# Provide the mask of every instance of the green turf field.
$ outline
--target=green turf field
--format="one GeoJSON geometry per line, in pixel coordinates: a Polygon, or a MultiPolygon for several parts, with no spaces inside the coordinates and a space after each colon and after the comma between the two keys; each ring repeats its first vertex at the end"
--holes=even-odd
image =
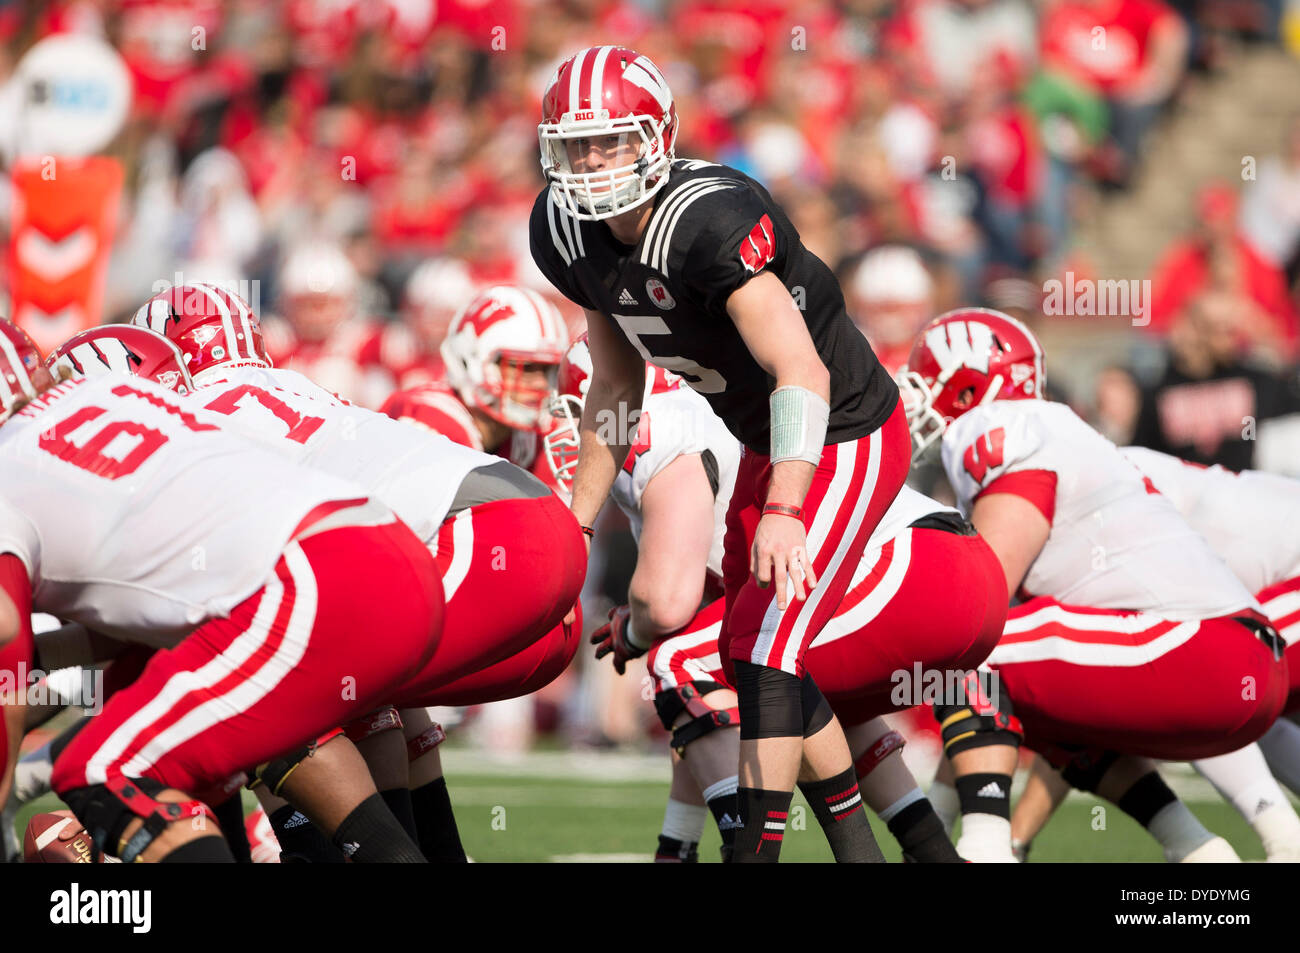
{"type": "MultiPolygon", "coordinates": [[[[478,862],[648,861],[655,845],[666,797],[667,783],[647,780],[572,780],[520,772],[498,771],[480,774],[448,773],[464,847],[478,862]]],[[[1030,862],[1162,862],[1161,851],[1135,823],[1114,808],[1077,795],[1066,802],[1034,846],[1030,862]],[[1103,807],[1104,815],[1094,814],[1095,807],[1103,807]]],[[[1263,860],[1261,843],[1241,817],[1224,802],[1190,802],[1191,808],[1208,828],[1227,838],[1244,860],[1263,860]]],[[[797,794],[782,852],[782,861],[829,862],[830,853],[806,802],[797,794]]],[[[710,822],[699,852],[702,862],[718,862],[719,835],[710,822]]],[[[26,806],[17,820],[20,833],[32,813],[62,806],[52,794],[26,806]]],[[[883,825],[872,816],[872,825],[889,861],[899,861],[899,850],[883,825]]],[[[247,807],[252,805],[251,795],[245,795],[247,807]]]]}

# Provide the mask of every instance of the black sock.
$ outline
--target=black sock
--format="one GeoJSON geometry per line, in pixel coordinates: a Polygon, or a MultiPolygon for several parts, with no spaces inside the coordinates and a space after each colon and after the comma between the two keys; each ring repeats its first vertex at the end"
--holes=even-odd
{"type": "Polygon", "coordinates": [[[922,798],[904,808],[886,824],[902,848],[905,862],[930,863],[963,863],[962,858],[958,855],[941,822],[928,799],[922,798]]]}
{"type": "Polygon", "coordinates": [[[228,844],[220,837],[206,836],[183,844],[160,859],[159,863],[236,863],[228,844]]]}
{"type": "Polygon", "coordinates": [[[1006,774],[993,773],[975,773],[956,778],[955,785],[959,798],[961,814],[980,813],[993,815],[1010,821],[1010,807],[1009,794],[1011,787],[1011,776],[1006,774]]]}
{"type": "Polygon", "coordinates": [[[407,834],[413,841],[418,840],[418,833],[415,819],[411,793],[406,787],[381,791],[380,795],[407,834]]]}
{"type": "Polygon", "coordinates": [[[345,859],[341,852],[331,844],[321,831],[291,805],[284,805],[273,812],[268,819],[280,845],[282,863],[306,862],[311,863],[344,863],[345,859]]]}
{"type": "Polygon", "coordinates": [[[885,863],[884,858],[872,832],[863,807],[855,769],[851,766],[842,773],[829,779],[798,784],[800,789],[809,802],[830,844],[837,863],[885,863]]]}
{"type": "Polygon", "coordinates": [[[737,791],[737,809],[742,826],[736,830],[732,858],[733,863],[777,863],[794,792],[776,791],[739,787],[737,791]]]}
{"type": "Polygon", "coordinates": [[[1118,801],[1117,805],[1141,825],[1146,828],[1157,813],[1169,804],[1174,802],[1178,799],[1156,771],[1152,771],[1135,782],[1118,801]]]}
{"type": "Polygon", "coordinates": [[[708,801],[707,804],[714,818],[722,840],[721,853],[723,863],[729,863],[734,849],[736,831],[740,826],[738,811],[737,794],[732,792],[718,795],[708,801]]]}
{"type": "Polygon", "coordinates": [[[664,836],[660,834],[658,838],[658,846],[655,853],[654,862],[659,863],[698,863],[697,842],[685,842],[664,836]]]}
{"type": "Polygon", "coordinates": [[[380,795],[376,793],[365,799],[342,821],[331,839],[332,843],[355,863],[426,863],[425,858],[394,816],[380,795]]]}
{"type": "Polygon", "coordinates": [[[252,863],[251,850],[245,826],[242,799],[238,790],[236,793],[211,809],[234,858],[237,863],[252,863]]]}
{"type": "Polygon", "coordinates": [[[411,791],[411,799],[418,830],[418,840],[420,848],[430,863],[467,863],[467,857],[461,843],[445,779],[440,777],[411,791]]]}

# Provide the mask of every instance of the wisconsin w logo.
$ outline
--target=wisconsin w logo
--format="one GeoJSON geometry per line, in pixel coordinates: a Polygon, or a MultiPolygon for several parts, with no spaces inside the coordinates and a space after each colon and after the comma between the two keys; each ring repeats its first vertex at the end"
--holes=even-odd
{"type": "Polygon", "coordinates": [[[940,380],[945,381],[960,368],[965,367],[985,373],[989,371],[989,359],[994,343],[991,329],[983,323],[955,321],[933,328],[926,334],[926,346],[934,356],[941,369],[940,380]]]}

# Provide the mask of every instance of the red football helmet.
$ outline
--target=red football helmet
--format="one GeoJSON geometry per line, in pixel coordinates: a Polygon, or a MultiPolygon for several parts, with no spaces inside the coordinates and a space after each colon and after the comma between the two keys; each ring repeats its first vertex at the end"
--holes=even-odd
{"type": "Polygon", "coordinates": [[[1021,322],[1001,312],[982,308],[964,308],[950,311],[934,319],[922,330],[898,379],[914,443],[914,459],[939,439],[951,422],[974,407],[993,400],[1041,398],[1044,379],[1044,355],[1036,338],[1021,322]]]}
{"type": "Polygon", "coordinates": [[[37,392],[32,381],[32,375],[41,365],[40,350],[27,334],[8,320],[0,319],[0,421],[7,419],[17,403],[36,398],[37,392]]]}
{"type": "Polygon", "coordinates": [[[271,367],[257,316],[239,296],[214,284],[190,283],[177,286],[150,299],[133,315],[132,324],[161,334],[176,345],[184,356],[185,366],[194,379],[211,369],[241,365],[271,367]]]}
{"type": "Polygon", "coordinates": [[[58,379],[60,369],[66,369],[71,377],[93,377],[115,372],[146,378],[180,394],[187,394],[194,390],[193,380],[185,366],[184,356],[176,346],[160,334],[141,327],[118,324],[89,329],[74,336],[49,354],[45,364],[58,379]]]}
{"type": "MultiPolygon", "coordinates": [[[[557,422],[552,430],[543,437],[543,444],[549,465],[557,481],[567,490],[572,490],[572,479],[577,463],[580,444],[580,425],[593,368],[587,335],[584,331],[567,351],[560,365],[557,392],[551,396],[547,406],[551,415],[557,422]]],[[[682,377],[647,362],[645,397],[678,389],[684,386],[682,377]]]]}
{"type": "Polygon", "coordinates": [[[671,92],[660,70],[646,57],[626,48],[602,46],[585,49],[561,64],[547,86],[542,102],[542,122],[538,125],[542,170],[551,184],[551,196],[558,206],[576,219],[597,220],[619,215],[648,201],[666,184],[674,153],[678,123],[671,92]],[[599,150],[612,164],[586,171],[591,150],[599,150]]]}

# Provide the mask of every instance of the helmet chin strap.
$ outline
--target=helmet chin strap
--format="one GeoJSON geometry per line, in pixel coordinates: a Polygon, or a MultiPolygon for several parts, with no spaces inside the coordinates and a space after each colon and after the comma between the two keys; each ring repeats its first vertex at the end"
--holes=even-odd
{"type": "Polygon", "coordinates": [[[987,404],[996,399],[1002,387],[1004,380],[1003,376],[999,374],[994,376],[984,396],[979,403],[979,405],[987,404]]]}

